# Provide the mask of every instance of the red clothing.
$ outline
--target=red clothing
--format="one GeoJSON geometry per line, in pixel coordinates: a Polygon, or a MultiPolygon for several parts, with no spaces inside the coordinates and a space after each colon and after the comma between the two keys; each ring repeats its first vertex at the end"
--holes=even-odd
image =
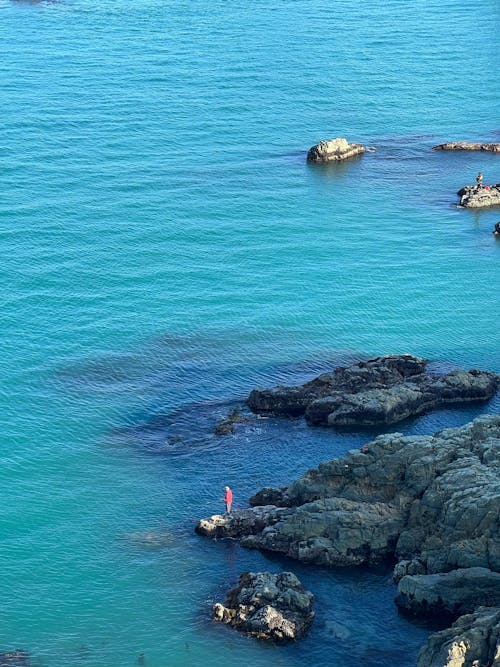
{"type": "Polygon", "coordinates": [[[225,492],[224,501],[226,503],[232,503],[233,499],[233,495],[231,489],[229,489],[225,492]]]}

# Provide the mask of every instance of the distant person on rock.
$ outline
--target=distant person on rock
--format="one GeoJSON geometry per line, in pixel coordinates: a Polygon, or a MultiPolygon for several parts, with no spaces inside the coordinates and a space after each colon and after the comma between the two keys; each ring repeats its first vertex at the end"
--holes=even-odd
{"type": "Polygon", "coordinates": [[[227,514],[231,514],[231,510],[233,499],[233,495],[232,491],[229,486],[225,486],[225,494],[223,500],[225,502],[226,508],[226,512],[227,514]]]}
{"type": "Polygon", "coordinates": [[[482,189],[483,185],[483,176],[482,172],[479,172],[476,178],[477,186],[477,190],[478,190],[482,189]]]}

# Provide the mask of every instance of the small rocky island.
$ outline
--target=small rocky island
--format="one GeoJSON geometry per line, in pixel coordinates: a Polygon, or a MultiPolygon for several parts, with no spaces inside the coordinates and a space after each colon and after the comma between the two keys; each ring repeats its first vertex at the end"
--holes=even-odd
{"type": "Polygon", "coordinates": [[[224,605],[219,603],[214,604],[212,612],[214,620],[226,623],[243,633],[254,637],[280,643],[294,641],[300,639],[308,629],[314,617],[312,607],[314,598],[310,592],[306,591],[295,575],[289,571],[276,574],[247,572],[240,575],[238,586],[228,592],[224,605]]]}
{"type": "Polygon", "coordinates": [[[460,190],[457,193],[460,198],[459,206],[466,208],[481,208],[500,205],[500,182],[494,185],[477,187],[479,186],[469,185],[464,187],[460,190]]]}
{"type": "Polygon", "coordinates": [[[477,151],[496,152],[500,152],[500,143],[471,142],[465,141],[458,141],[456,142],[449,142],[433,146],[433,150],[456,151],[477,151]]]}
{"type": "Polygon", "coordinates": [[[320,464],[287,487],[262,489],[249,500],[253,507],[224,516],[216,515],[199,521],[195,531],[202,536],[236,538],[245,547],[280,553],[306,563],[330,566],[350,566],[397,560],[393,575],[398,583],[397,605],[413,616],[435,615],[450,622],[460,618],[450,629],[433,635],[419,656],[418,667],[455,667],[459,665],[498,667],[500,654],[500,485],[498,474],[500,467],[500,415],[485,415],[462,427],[447,429],[430,436],[405,436],[395,433],[380,436],[357,451],[350,451],[346,456],[320,464]]]}
{"type": "Polygon", "coordinates": [[[307,154],[307,161],[314,163],[324,163],[344,160],[366,152],[366,148],[360,144],[351,144],[344,138],[336,138],[322,141],[310,148],[307,154]]]}
{"type": "Polygon", "coordinates": [[[382,356],[328,372],[300,386],[280,386],[268,389],[254,389],[249,396],[247,402],[252,412],[263,415],[304,416],[310,425],[333,426],[353,426],[357,427],[392,424],[446,404],[488,400],[494,395],[499,385],[500,378],[497,374],[478,370],[463,371],[457,370],[443,375],[426,372],[428,361],[408,354],[382,356]]]}

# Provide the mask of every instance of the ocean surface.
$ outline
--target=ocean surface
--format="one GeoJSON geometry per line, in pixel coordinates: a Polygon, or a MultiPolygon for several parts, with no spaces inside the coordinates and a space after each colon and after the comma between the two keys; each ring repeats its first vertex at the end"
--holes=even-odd
{"type": "MultiPolygon", "coordinates": [[[[236,508],[261,486],[286,484],[317,464],[367,442],[374,434],[307,428],[302,420],[257,419],[239,426],[234,437],[215,437],[213,426],[256,387],[299,382],[333,366],[384,353],[407,352],[428,357],[436,368],[471,367],[500,371],[498,284],[500,244],[491,234],[500,210],[468,211],[457,208],[456,191],[483,170],[485,183],[500,183],[500,154],[432,152],[431,146],[451,139],[500,141],[500,7],[497,0],[332,1],[320,0],[191,0],[17,2],[0,0],[0,238],[1,242],[0,469],[0,651],[21,647],[32,655],[32,665],[48,667],[207,666],[411,667],[430,631],[397,615],[390,569],[323,570],[194,536],[196,520],[220,511],[224,484],[234,488],[236,508]],[[210,622],[210,608],[247,569],[294,570],[316,597],[317,618],[303,642],[288,647],[269,647],[210,622]],[[337,136],[366,144],[376,150],[338,166],[306,166],[305,151],[317,141],[337,136]]],[[[498,397],[488,404],[440,410],[391,429],[426,434],[500,409],[498,397]]]]}

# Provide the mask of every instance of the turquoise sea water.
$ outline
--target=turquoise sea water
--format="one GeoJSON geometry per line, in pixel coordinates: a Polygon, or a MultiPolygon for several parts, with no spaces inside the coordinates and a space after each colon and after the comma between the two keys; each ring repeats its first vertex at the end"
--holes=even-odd
{"type": "MultiPolygon", "coordinates": [[[[432,144],[454,139],[500,140],[499,98],[500,82],[500,11],[497,1],[421,0],[412,3],[339,0],[173,2],[169,0],[30,3],[0,1],[0,133],[1,353],[0,651],[19,647],[31,652],[35,665],[113,667],[137,664],[141,652],[148,667],[250,664],[410,667],[429,632],[396,615],[390,571],[319,570],[193,535],[196,519],[220,510],[223,485],[232,485],[237,507],[262,485],[288,483],[309,467],[367,441],[371,434],[309,429],[301,421],[259,420],[240,427],[235,437],[220,439],[212,434],[214,423],[255,386],[301,381],[328,367],[368,355],[411,351],[442,365],[500,370],[498,292],[500,243],[490,234],[500,210],[474,212],[457,209],[455,191],[483,170],[486,182],[500,182],[500,155],[431,152],[432,144]],[[210,607],[244,569],[293,569],[316,596],[317,620],[305,641],[289,647],[269,648],[210,623],[210,607]],[[365,143],[377,150],[344,164],[316,168],[305,165],[305,150],[319,140],[336,135],[365,143]]],[[[401,425],[396,430],[424,434],[500,408],[498,397],[485,406],[444,410],[401,425]]]]}

